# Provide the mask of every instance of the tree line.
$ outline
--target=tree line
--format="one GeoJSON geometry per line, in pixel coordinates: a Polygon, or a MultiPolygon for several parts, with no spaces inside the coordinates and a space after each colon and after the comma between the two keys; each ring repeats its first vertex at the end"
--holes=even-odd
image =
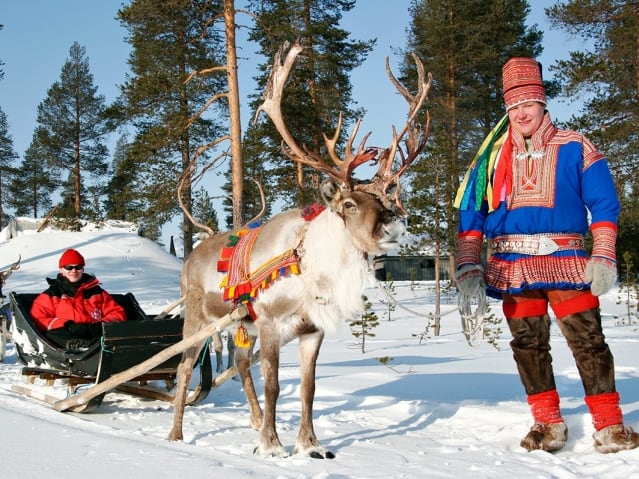
{"type": "MultiPolygon", "coordinates": [[[[131,50],[128,60],[129,72],[114,103],[107,104],[94,82],[85,48],[77,42],[72,44],[60,75],[38,107],[32,142],[21,157],[14,151],[7,118],[0,106],[0,226],[4,226],[12,215],[41,217],[57,203],[56,216],[70,221],[116,219],[138,223],[140,234],[158,240],[162,226],[181,212],[176,192],[179,184],[182,203],[192,217],[214,230],[235,227],[254,217],[263,207],[256,179],[265,194],[266,218],[272,213],[273,205],[303,206],[315,200],[319,174],[288,161],[281,151],[281,139],[267,118],[259,118],[237,139],[231,138],[233,111],[232,52],[229,48],[229,33],[245,23],[250,25],[248,38],[260,59],[249,104],[253,112],[259,104],[273,56],[282,43],[300,38],[306,49],[289,82],[282,106],[287,125],[297,142],[326,156],[324,135],[332,136],[340,111],[344,122],[337,144],[343,149],[349,131],[366,110],[354,103],[350,74],[364,62],[376,43],[376,38],[356,39],[340,25],[344,14],[355,8],[356,0],[245,0],[240,11],[232,0],[129,0],[118,11],[116,17],[126,31],[131,50]],[[224,219],[216,216],[213,197],[199,182],[211,170],[227,172],[223,191],[224,219]],[[108,152],[107,141],[114,133],[118,138],[113,152],[108,152]]],[[[410,233],[436,244],[441,254],[454,254],[456,213],[451,206],[459,181],[484,136],[504,113],[501,91],[501,66],[510,56],[539,56],[543,50],[543,31],[529,23],[530,3],[524,0],[410,0],[408,25],[389,25],[406,30],[406,42],[399,50],[401,81],[409,86],[416,75],[411,55],[416,52],[434,79],[428,106],[432,121],[431,141],[403,184],[410,233]]],[[[633,1],[570,0],[556,2],[544,12],[553,27],[588,41],[585,47],[553,65],[543,65],[551,75],[545,79],[548,97],[580,100],[582,108],[563,125],[585,133],[606,155],[616,179],[622,204],[618,249],[635,255],[639,236],[637,154],[637,117],[639,113],[639,55],[634,47],[639,36],[639,6],[633,1]]],[[[187,214],[181,215],[186,257],[189,253],[196,230],[187,214]]],[[[4,74],[0,57],[0,81],[4,74]]]]}

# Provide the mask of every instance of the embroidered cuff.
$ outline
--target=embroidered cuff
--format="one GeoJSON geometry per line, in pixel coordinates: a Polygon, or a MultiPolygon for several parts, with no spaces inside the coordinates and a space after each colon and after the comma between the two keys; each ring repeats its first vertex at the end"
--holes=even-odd
{"type": "Polygon", "coordinates": [[[593,239],[592,258],[597,257],[605,259],[614,263],[616,263],[616,240],[617,232],[616,227],[612,224],[607,224],[605,225],[598,225],[591,228],[593,239]]]}
{"type": "Polygon", "coordinates": [[[458,249],[457,254],[457,269],[466,264],[480,264],[481,251],[483,240],[483,235],[478,232],[471,232],[467,233],[459,233],[457,239],[457,245],[458,249]]]}

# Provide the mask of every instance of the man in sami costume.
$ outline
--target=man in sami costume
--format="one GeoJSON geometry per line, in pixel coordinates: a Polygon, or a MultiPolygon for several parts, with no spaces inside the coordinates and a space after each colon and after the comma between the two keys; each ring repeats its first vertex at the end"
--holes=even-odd
{"type": "Polygon", "coordinates": [[[562,418],[551,358],[549,305],[557,319],[557,323],[573,354],[585,392],[585,402],[592,416],[594,447],[604,453],[636,448],[639,444],[639,435],[624,423],[616,389],[613,357],[602,332],[599,297],[613,286],[617,277],[615,245],[620,206],[607,161],[588,139],[576,132],[555,128],[545,107],[546,99],[540,64],[532,58],[512,58],[502,67],[504,99],[507,113],[484,141],[459,189],[455,203],[459,211],[457,282],[461,298],[489,296],[503,299],[503,311],[512,335],[511,348],[535,423],[520,444],[527,450],[557,451],[566,444],[567,428],[562,418]],[[485,270],[481,267],[480,256],[484,237],[492,248],[485,270]],[[593,239],[592,255],[585,250],[584,236],[590,229],[593,239]]]}

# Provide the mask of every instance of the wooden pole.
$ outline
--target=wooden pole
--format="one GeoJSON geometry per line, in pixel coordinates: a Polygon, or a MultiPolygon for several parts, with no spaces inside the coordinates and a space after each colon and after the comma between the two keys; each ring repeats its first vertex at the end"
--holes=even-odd
{"type": "Polygon", "coordinates": [[[171,311],[181,304],[182,304],[186,297],[187,296],[183,296],[180,298],[172,303],[156,316],[152,319],[162,319],[168,315],[171,311]]]}
{"type": "Polygon", "coordinates": [[[140,375],[145,373],[169,359],[191,347],[203,341],[217,331],[224,329],[234,322],[248,316],[248,309],[241,303],[235,310],[207,326],[195,334],[183,339],[139,364],[129,369],[113,375],[108,379],[89,388],[81,393],[53,403],[53,409],[60,411],[73,410],[74,407],[84,406],[89,400],[114,388],[123,383],[131,380],[140,375]]]}
{"type": "MultiPolygon", "coordinates": [[[[214,378],[211,389],[215,389],[228,380],[240,373],[239,372],[236,364],[220,374],[214,378]]],[[[250,365],[252,366],[260,361],[260,350],[254,352],[252,356],[250,361],[250,365]]]]}
{"type": "Polygon", "coordinates": [[[39,227],[36,232],[38,233],[42,231],[47,225],[57,209],[59,205],[55,205],[45,218],[39,227]]]}

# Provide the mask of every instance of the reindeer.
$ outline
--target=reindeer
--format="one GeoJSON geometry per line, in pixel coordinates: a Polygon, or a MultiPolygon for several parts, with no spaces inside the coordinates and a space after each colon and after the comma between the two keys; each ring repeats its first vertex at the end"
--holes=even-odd
{"type": "Polygon", "coordinates": [[[12,273],[20,268],[21,256],[20,254],[17,261],[7,268],[3,270],[0,270],[0,306],[5,297],[2,292],[2,289],[6,281],[12,273]]]}
{"type": "Polygon", "coordinates": [[[6,269],[0,271],[0,361],[3,361],[6,353],[6,342],[10,339],[9,324],[10,317],[9,304],[4,304],[5,297],[3,294],[2,290],[7,280],[12,273],[20,268],[21,256],[20,254],[18,260],[6,269]]]}
{"type": "MultiPolygon", "coordinates": [[[[386,70],[392,82],[410,105],[408,119],[400,133],[393,128],[393,139],[390,148],[365,148],[367,134],[355,151],[353,143],[360,121],[354,125],[342,160],[335,151],[342,120],[340,115],[334,136],[324,138],[333,167],[317,153],[298,146],[285,125],[280,106],[284,86],[297,56],[303,48],[298,41],[292,45],[283,61],[284,47],[276,54],[263,101],[256,114],[263,111],[270,117],[283,139],[283,150],[290,159],[329,175],[319,188],[325,206],[308,210],[292,209],[279,214],[264,223],[254,239],[248,266],[253,272],[276,257],[289,257],[296,263],[297,271],[269,283],[249,304],[254,320],[243,321],[231,330],[234,335],[248,335],[248,347],[235,348],[235,361],[250,409],[250,425],[260,432],[254,453],[263,456],[288,456],[276,432],[276,404],[280,390],[278,375],[281,346],[298,337],[301,374],[301,422],[293,454],[306,454],[316,458],[335,458],[334,454],[321,445],[315,434],[312,420],[316,363],[325,332],[333,331],[345,319],[354,317],[364,310],[363,293],[371,278],[368,261],[369,255],[377,255],[397,246],[406,230],[397,213],[404,213],[399,196],[399,177],[424,148],[428,137],[430,121],[428,114],[420,131],[416,118],[427,97],[431,82],[418,58],[414,56],[418,72],[418,91],[414,96],[394,77],[386,59],[386,70]],[[259,339],[261,368],[264,380],[264,412],[260,407],[250,369],[252,352],[259,339]],[[369,161],[376,161],[379,169],[373,180],[364,184],[355,182],[352,173],[356,167],[369,161]],[[400,157],[399,166],[393,171],[396,156],[400,157]]],[[[224,300],[220,284],[225,275],[215,270],[221,253],[235,232],[227,232],[210,237],[196,247],[184,265],[181,277],[182,294],[186,295],[184,337],[195,333],[208,323],[228,313],[234,305],[224,300]]],[[[178,371],[173,424],[168,440],[183,440],[183,418],[187,388],[200,345],[184,352],[178,371]]]]}

